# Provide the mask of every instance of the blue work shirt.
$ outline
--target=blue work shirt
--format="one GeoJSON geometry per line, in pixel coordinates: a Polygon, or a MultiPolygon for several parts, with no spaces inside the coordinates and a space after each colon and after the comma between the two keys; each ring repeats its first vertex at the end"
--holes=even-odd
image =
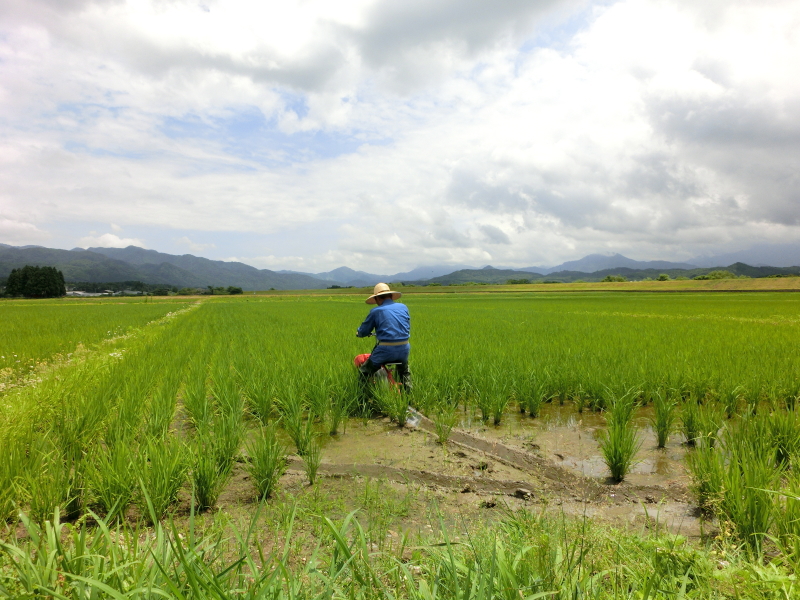
{"type": "MultiPolygon", "coordinates": [[[[372,309],[357,331],[358,337],[367,337],[374,328],[378,342],[396,342],[407,341],[410,337],[410,315],[408,309],[404,304],[396,303],[390,299],[385,299],[382,304],[372,309]]],[[[376,346],[372,353],[371,358],[374,364],[382,364],[395,361],[407,361],[410,349],[410,343],[398,346],[376,346]]]]}
{"type": "Polygon", "coordinates": [[[358,329],[358,337],[366,337],[374,328],[378,342],[392,342],[407,341],[410,337],[410,315],[408,309],[404,304],[396,303],[391,299],[385,299],[382,304],[371,309],[367,317],[358,329]]]}

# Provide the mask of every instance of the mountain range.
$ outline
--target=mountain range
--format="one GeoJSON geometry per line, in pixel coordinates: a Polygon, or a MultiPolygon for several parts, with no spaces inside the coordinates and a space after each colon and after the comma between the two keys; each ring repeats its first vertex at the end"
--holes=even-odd
{"type": "MultiPolygon", "coordinates": [[[[260,269],[238,262],[212,260],[192,255],[173,255],[131,246],[124,248],[96,248],[64,250],[32,246],[17,247],[0,243],[0,278],[7,277],[11,270],[28,264],[60,268],[68,282],[104,282],[137,281],[181,287],[238,286],[246,290],[322,289],[335,285],[341,286],[368,287],[380,282],[433,283],[498,283],[513,279],[551,280],[555,281],[598,280],[609,274],[624,275],[630,279],[639,279],[665,273],[673,277],[680,275],[689,277],[728,265],[729,270],[755,277],[794,272],[798,270],[771,267],[754,268],[738,260],[728,262],[728,258],[741,258],[741,253],[700,258],[689,263],[662,261],[637,261],[619,254],[593,254],[555,266],[536,266],[520,268],[460,265],[430,265],[395,274],[373,274],[344,267],[321,273],[260,269]]],[[[772,259],[782,267],[800,263],[800,246],[788,245],[754,247],[754,255],[772,259]]],[[[764,264],[754,261],[756,267],[764,264]]]]}
{"type": "Polygon", "coordinates": [[[242,263],[211,260],[191,255],[177,256],[131,246],[124,248],[99,248],[64,250],[39,247],[18,248],[2,244],[0,248],[0,277],[7,277],[11,270],[25,265],[54,266],[62,271],[67,282],[97,282],[137,281],[181,287],[238,286],[248,290],[285,289],[315,289],[328,287],[317,278],[295,274],[281,274],[265,269],[259,269],[242,263]]]}

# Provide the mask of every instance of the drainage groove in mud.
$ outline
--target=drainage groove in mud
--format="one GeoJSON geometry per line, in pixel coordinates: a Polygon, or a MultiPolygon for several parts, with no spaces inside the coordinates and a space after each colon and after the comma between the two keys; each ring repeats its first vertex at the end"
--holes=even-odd
{"type": "MultiPolygon", "coordinates": [[[[632,485],[625,482],[618,484],[610,485],[589,477],[579,475],[551,463],[547,460],[513,448],[499,442],[486,440],[462,430],[454,428],[449,437],[448,444],[483,453],[509,466],[536,475],[540,486],[559,495],[569,494],[590,501],[596,501],[610,495],[620,501],[637,502],[668,499],[684,502],[688,500],[687,491],[683,486],[632,485]]],[[[415,414],[419,419],[418,429],[426,433],[435,435],[435,423],[415,410],[415,414]]]]}
{"type": "MultiPolygon", "coordinates": [[[[533,499],[535,495],[530,482],[497,480],[493,479],[474,479],[467,477],[452,476],[424,471],[379,465],[361,464],[344,465],[322,463],[318,472],[329,477],[356,477],[385,478],[400,483],[414,483],[428,486],[432,486],[465,492],[499,494],[519,497],[525,499],[533,499]]],[[[303,471],[303,461],[293,458],[289,460],[288,467],[293,470],[303,471]]]]}

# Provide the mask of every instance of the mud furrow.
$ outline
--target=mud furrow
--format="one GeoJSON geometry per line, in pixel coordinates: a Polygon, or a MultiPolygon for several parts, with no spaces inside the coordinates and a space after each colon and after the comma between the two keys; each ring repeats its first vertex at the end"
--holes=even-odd
{"type": "MultiPolygon", "coordinates": [[[[319,473],[329,477],[359,477],[384,478],[401,483],[414,483],[460,491],[466,493],[470,492],[508,495],[532,500],[535,496],[532,488],[531,482],[500,480],[486,478],[474,478],[453,476],[412,469],[371,464],[357,464],[347,465],[322,463],[319,468],[319,473]]],[[[288,467],[294,470],[303,471],[303,461],[293,458],[288,460],[288,467]]]]}
{"type": "MultiPolygon", "coordinates": [[[[540,486],[561,495],[568,494],[581,497],[585,500],[598,500],[609,497],[635,502],[658,500],[665,498],[682,502],[688,502],[688,495],[685,487],[678,485],[665,487],[655,485],[651,486],[633,485],[626,482],[615,484],[604,483],[593,478],[580,475],[558,466],[542,458],[495,441],[486,440],[462,430],[454,428],[451,432],[448,444],[483,453],[507,465],[537,476],[540,486]]],[[[435,435],[435,423],[423,415],[415,412],[419,419],[418,429],[435,435]]]]}

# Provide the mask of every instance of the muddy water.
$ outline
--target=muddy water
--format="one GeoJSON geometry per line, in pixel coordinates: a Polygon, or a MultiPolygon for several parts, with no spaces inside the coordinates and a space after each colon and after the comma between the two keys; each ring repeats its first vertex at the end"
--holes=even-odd
{"type": "MultiPolygon", "coordinates": [[[[605,478],[608,474],[597,439],[598,433],[606,428],[605,418],[598,413],[587,411],[579,414],[573,404],[544,404],[539,417],[535,418],[516,412],[508,412],[499,426],[482,424],[478,415],[464,415],[460,427],[472,433],[488,439],[501,441],[507,445],[533,453],[577,474],[594,478],[605,478]]],[[[627,480],[634,485],[668,485],[675,482],[688,483],[683,460],[686,451],[678,434],[672,435],[665,449],[656,448],[656,436],[648,421],[652,416],[652,407],[638,408],[634,415],[634,423],[639,429],[639,434],[642,444],[627,480]]]]}
{"type": "Polygon", "coordinates": [[[385,420],[371,420],[366,422],[354,419],[349,422],[346,434],[327,438],[323,451],[323,462],[332,465],[376,465],[444,474],[456,477],[465,477],[475,480],[481,479],[506,480],[526,480],[530,476],[523,471],[485,457],[482,453],[466,449],[454,451],[435,443],[433,436],[419,430],[405,428],[401,429],[385,420]]]}
{"type": "MultiPolygon", "coordinates": [[[[350,419],[342,436],[321,436],[324,445],[321,475],[336,478],[367,478],[384,479],[406,485],[421,485],[443,494],[449,508],[471,505],[476,510],[495,505],[524,506],[531,503],[576,516],[604,519],[620,525],[651,528],[655,525],[692,537],[700,536],[703,528],[686,489],[688,479],[682,463],[685,451],[676,435],[663,450],[657,450],[655,435],[648,423],[652,409],[639,409],[633,418],[642,440],[635,467],[622,484],[614,485],[608,481],[597,438],[606,425],[603,416],[590,412],[578,413],[571,404],[544,406],[540,417],[533,419],[515,412],[508,412],[500,426],[485,425],[472,415],[465,414],[450,443],[444,447],[435,442],[433,423],[424,418],[418,428],[399,428],[387,420],[350,419]]],[[[299,472],[303,463],[294,458],[292,467],[299,472]]]]}

